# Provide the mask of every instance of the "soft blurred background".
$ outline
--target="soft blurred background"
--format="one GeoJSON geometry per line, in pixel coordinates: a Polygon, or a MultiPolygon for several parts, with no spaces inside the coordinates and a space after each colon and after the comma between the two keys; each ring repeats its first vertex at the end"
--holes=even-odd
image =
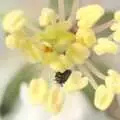
{"type": "MultiPolygon", "coordinates": [[[[2,110],[0,107],[0,112],[2,111],[3,116],[5,114],[4,112],[8,113],[4,118],[0,116],[0,120],[27,120],[46,120],[41,118],[40,110],[37,108],[33,108],[29,105],[25,105],[20,99],[19,94],[19,88],[16,92],[14,91],[18,86],[12,84],[16,79],[18,83],[25,80],[25,78],[27,82],[33,76],[30,76],[30,73],[33,73],[34,76],[34,72],[30,69],[34,66],[28,64],[26,60],[22,56],[19,52],[14,51],[7,49],[4,43],[4,34],[2,30],[1,23],[1,19],[0,22],[0,104],[2,104],[2,110]],[[11,97],[12,98],[16,97],[17,99],[15,102],[14,99],[7,99],[11,97]],[[11,83],[13,86],[14,86],[11,91],[11,83]],[[8,110],[13,106],[12,109],[8,110]]],[[[1,15],[13,9],[23,9],[27,15],[28,15],[36,19],[39,15],[42,7],[47,7],[48,5],[48,0],[0,0],[0,15],[1,15]]],[[[110,118],[103,113],[95,111],[94,109],[86,97],[81,93],[80,93],[79,97],[79,101],[81,105],[80,107],[81,117],[79,120],[97,120],[95,119],[102,120],[110,120],[110,118]]],[[[80,6],[92,3],[97,3],[102,5],[108,11],[112,11],[118,9],[120,9],[120,1],[118,0],[80,0],[80,6]]],[[[120,57],[119,55],[114,58],[108,61],[109,57],[104,58],[103,61],[104,62],[113,67],[117,69],[120,69],[119,64],[120,57]]]]}

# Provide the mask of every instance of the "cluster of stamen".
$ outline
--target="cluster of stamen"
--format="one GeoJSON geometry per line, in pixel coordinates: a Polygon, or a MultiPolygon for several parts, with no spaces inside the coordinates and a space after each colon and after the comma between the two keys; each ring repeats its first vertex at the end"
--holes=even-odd
{"type": "Polygon", "coordinates": [[[101,71],[97,69],[90,59],[93,52],[97,55],[100,56],[107,54],[113,54],[113,55],[117,54],[118,46],[117,42],[120,42],[120,13],[119,11],[115,13],[114,20],[109,21],[105,24],[95,27],[94,27],[97,23],[100,18],[104,15],[104,10],[101,6],[96,4],[90,5],[80,8],[78,8],[78,4],[79,0],[74,0],[72,10],[70,16],[65,20],[64,4],[64,0],[58,0],[59,5],[58,10],[59,8],[59,15],[57,15],[55,11],[49,8],[43,8],[43,9],[39,18],[39,22],[40,28],[35,26],[31,24],[29,19],[26,18],[23,11],[19,10],[15,10],[10,13],[6,15],[3,21],[3,27],[5,31],[10,34],[6,38],[6,45],[10,48],[14,49],[17,48],[21,50],[25,55],[29,57],[32,62],[37,62],[50,67],[54,70],[56,74],[55,76],[55,80],[58,84],[53,87],[54,89],[51,88],[49,93],[47,86],[46,80],[33,80],[29,87],[30,93],[30,97],[33,101],[33,103],[44,103],[48,105],[49,110],[56,112],[60,111],[63,101],[63,93],[76,91],[80,90],[84,88],[90,83],[95,90],[95,98],[94,102],[96,107],[101,110],[106,110],[111,103],[113,99],[116,94],[120,93],[120,81],[119,79],[120,75],[117,71],[113,70],[108,70],[108,76],[104,75],[101,71]],[[111,26],[112,34],[109,36],[97,38],[96,34],[98,34],[111,26]],[[92,75],[96,76],[102,80],[105,80],[105,84],[97,84],[96,80],[92,75]],[[75,66],[79,67],[79,71],[74,70],[75,66]],[[55,104],[53,104],[55,96],[56,100],[55,104]],[[115,81],[119,84],[114,84],[115,81]],[[47,99],[47,94],[49,96],[47,99]],[[61,84],[62,86],[57,85],[61,84]],[[52,107],[55,109],[53,110],[52,107]]]}

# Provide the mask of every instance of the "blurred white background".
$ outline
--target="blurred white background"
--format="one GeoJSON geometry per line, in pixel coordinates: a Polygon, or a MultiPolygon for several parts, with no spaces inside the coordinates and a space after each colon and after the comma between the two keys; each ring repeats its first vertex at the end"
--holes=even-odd
{"type": "MultiPolygon", "coordinates": [[[[13,51],[8,50],[5,46],[4,43],[4,39],[1,27],[0,25],[0,101],[7,84],[10,79],[11,76],[15,74],[15,72],[21,68],[25,63],[26,62],[24,59],[20,54],[13,51]]],[[[14,9],[24,9],[27,14],[33,17],[39,16],[41,8],[48,5],[48,4],[47,0],[0,0],[0,13],[4,13],[7,11],[14,9]]],[[[17,108],[19,109],[14,113],[16,114],[12,114],[7,118],[14,120],[22,120],[20,119],[27,120],[44,120],[46,119],[41,119],[39,110],[38,113],[34,107],[32,111],[32,109],[31,106],[25,105],[24,105],[21,103],[19,103],[17,108]],[[32,118],[26,119],[28,115],[28,113],[31,117],[32,118]],[[10,117],[11,115],[11,119],[10,117]]],[[[81,110],[78,112],[81,112],[81,118],[78,120],[86,120],[89,118],[89,120],[97,120],[95,119],[102,120],[110,120],[110,119],[105,117],[103,113],[97,113],[93,110],[91,106],[85,97],[81,93],[79,99],[79,101],[81,110]],[[84,116],[88,116],[88,117],[84,117],[84,116]]],[[[98,3],[100,4],[108,10],[111,10],[120,9],[120,0],[81,0],[81,5],[83,5],[91,3],[98,3]]],[[[109,64],[111,64],[118,66],[115,63],[116,61],[119,62],[119,55],[118,58],[114,58],[111,62],[113,62],[109,64]]],[[[58,120],[58,119],[57,118],[53,120],[58,120]]],[[[59,119],[59,120],[63,120],[64,119],[59,119]]],[[[79,119],[74,119],[77,120],[79,119]]]]}

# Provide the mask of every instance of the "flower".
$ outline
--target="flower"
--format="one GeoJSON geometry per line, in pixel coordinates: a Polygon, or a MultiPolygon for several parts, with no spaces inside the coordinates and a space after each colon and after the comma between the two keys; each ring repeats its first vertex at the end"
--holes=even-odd
{"type": "Polygon", "coordinates": [[[76,18],[78,21],[78,26],[81,28],[91,28],[101,17],[101,15],[102,17],[104,13],[104,9],[100,6],[96,4],[92,4],[94,5],[89,5],[81,8],[79,9],[78,10],[76,14],[76,18]]]}
{"type": "Polygon", "coordinates": [[[100,85],[96,90],[95,94],[95,98],[94,103],[96,107],[97,108],[103,111],[107,109],[110,105],[111,104],[114,97],[114,94],[111,92],[113,91],[111,91],[103,85],[100,85]]]}
{"type": "MultiPolygon", "coordinates": [[[[34,31],[34,29],[30,28],[29,23],[28,23],[26,27],[25,24],[20,28],[14,31],[15,32],[10,32],[12,37],[10,41],[10,37],[8,37],[6,43],[9,48],[17,48],[21,49],[24,53],[31,61],[32,62],[40,62],[40,63],[49,65],[50,67],[56,71],[60,71],[62,72],[66,70],[75,64],[82,64],[87,60],[90,55],[90,51],[89,48],[91,48],[96,42],[96,37],[94,32],[91,28],[87,28],[85,27],[81,29],[81,28],[78,29],[76,35],[75,34],[71,32],[72,27],[72,23],[68,20],[62,21],[55,21],[57,20],[57,16],[54,10],[53,10],[49,8],[43,8],[41,12],[40,19],[39,17],[40,26],[45,27],[43,30],[34,31]],[[29,31],[33,33],[30,37],[30,35],[29,31]],[[24,28],[27,27],[27,29],[24,28]]],[[[100,15],[101,10],[100,6],[95,5],[91,5],[91,6],[81,8],[77,14],[77,16],[79,12],[81,16],[84,12],[89,12],[89,10],[91,10],[96,9],[99,15],[97,16],[95,21],[97,21],[99,17],[103,15],[102,14],[100,15]],[[83,13],[80,12],[82,9],[83,13]]],[[[7,14],[11,16],[11,14],[17,16],[16,19],[19,15],[20,19],[25,18],[23,14],[22,13],[18,11],[14,11],[14,12],[7,14]]],[[[5,21],[4,24],[8,25],[5,21]]],[[[77,17],[77,19],[81,20],[77,17]]],[[[6,19],[8,18],[7,16],[6,19]]]]}
{"type": "Polygon", "coordinates": [[[66,94],[76,92],[84,88],[88,85],[88,80],[90,84],[91,84],[95,91],[95,98],[94,103],[96,107],[101,110],[106,110],[112,102],[115,95],[120,93],[119,82],[119,77],[120,75],[118,71],[109,70],[107,76],[102,73],[98,70],[92,62],[91,59],[93,50],[96,54],[98,56],[106,54],[111,54],[115,55],[118,50],[118,46],[116,42],[120,42],[120,34],[119,36],[120,28],[120,11],[117,11],[114,15],[114,19],[111,29],[114,32],[108,36],[104,37],[97,38],[97,35],[104,29],[101,27],[105,26],[104,30],[107,28],[105,24],[99,26],[97,27],[101,29],[97,31],[96,30],[97,23],[104,14],[104,9],[99,5],[95,4],[86,6],[78,9],[76,13],[76,20],[73,19],[74,10],[77,4],[77,0],[72,8],[73,8],[71,15],[65,18],[64,8],[60,12],[60,6],[64,7],[64,1],[58,1],[59,7],[59,16],[53,9],[49,8],[43,8],[40,15],[39,20],[39,26],[34,25],[34,24],[31,20],[27,20],[24,14],[21,10],[15,10],[11,12],[6,15],[3,21],[3,27],[6,33],[7,31],[9,36],[6,36],[6,45],[12,49],[17,48],[21,50],[32,62],[41,64],[48,67],[52,68],[55,73],[55,77],[56,83],[51,82],[50,85],[48,81],[41,78],[39,79],[33,79],[30,84],[28,89],[29,93],[29,97],[32,104],[41,104],[49,111],[54,113],[58,113],[62,110],[65,100],[66,94]],[[96,77],[101,78],[99,79],[105,80],[105,84],[99,85],[96,81],[96,77]],[[76,66],[79,71],[75,71],[74,69],[76,66]],[[112,38],[115,40],[113,42],[112,38]]]}
{"type": "Polygon", "coordinates": [[[21,29],[25,26],[26,22],[26,19],[24,15],[24,12],[20,10],[14,10],[12,11],[5,16],[3,22],[3,27],[6,32],[11,33],[12,33],[21,29]]]}
{"type": "Polygon", "coordinates": [[[111,41],[107,38],[100,38],[99,37],[98,42],[94,47],[93,49],[96,54],[98,55],[102,55],[107,53],[116,54],[118,50],[118,48],[117,44],[112,41],[111,41]]]}

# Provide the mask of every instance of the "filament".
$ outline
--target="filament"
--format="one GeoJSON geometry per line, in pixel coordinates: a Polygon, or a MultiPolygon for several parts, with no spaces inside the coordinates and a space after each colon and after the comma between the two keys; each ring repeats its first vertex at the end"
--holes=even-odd
{"type": "Polygon", "coordinates": [[[75,15],[76,11],[79,7],[79,2],[81,1],[78,0],[74,0],[72,7],[72,10],[69,18],[67,19],[73,22],[75,19],[75,15]]]}
{"type": "Polygon", "coordinates": [[[82,70],[82,71],[84,74],[85,75],[88,77],[89,82],[95,90],[96,90],[98,86],[95,80],[91,74],[90,73],[88,69],[83,65],[84,66],[80,66],[79,69],[82,70]]]}
{"type": "Polygon", "coordinates": [[[95,75],[99,78],[103,80],[105,80],[105,78],[106,76],[102,73],[92,64],[90,60],[87,60],[85,63],[89,70],[95,75]]]}
{"type": "Polygon", "coordinates": [[[96,33],[99,33],[110,27],[113,22],[113,20],[111,20],[107,22],[94,28],[94,29],[96,33]]]}
{"type": "Polygon", "coordinates": [[[65,11],[64,0],[58,0],[58,6],[60,19],[62,21],[66,20],[65,19],[65,11]]]}

